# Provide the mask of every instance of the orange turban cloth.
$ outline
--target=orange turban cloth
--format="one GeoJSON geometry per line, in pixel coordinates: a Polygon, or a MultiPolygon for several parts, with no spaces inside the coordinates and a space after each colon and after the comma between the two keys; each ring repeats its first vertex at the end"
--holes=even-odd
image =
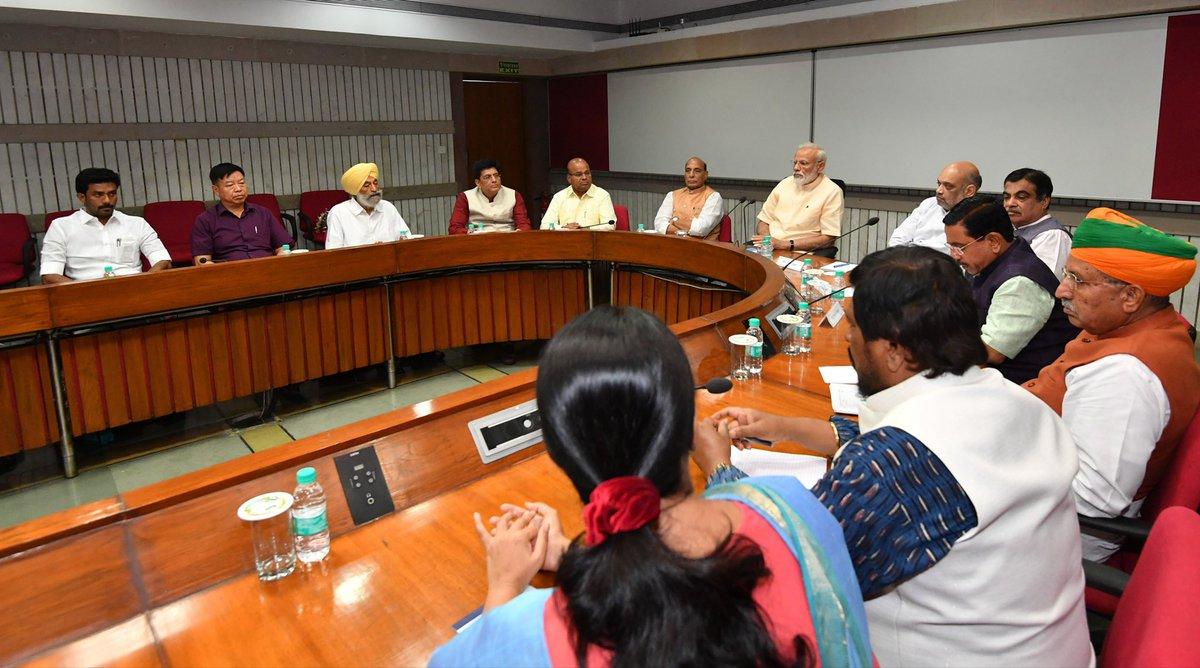
{"type": "Polygon", "coordinates": [[[366,181],[373,177],[378,179],[378,166],[374,163],[359,163],[349,168],[341,177],[341,183],[343,190],[352,196],[357,195],[366,181]]]}
{"type": "Polygon", "coordinates": [[[1104,207],[1093,209],[1078,226],[1073,238],[1071,256],[1089,264],[1113,278],[1142,287],[1149,294],[1164,297],[1185,286],[1195,273],[1197,248],[1187,242],[1146,225],[1135,219],[1112,209],[1104,207]]]}

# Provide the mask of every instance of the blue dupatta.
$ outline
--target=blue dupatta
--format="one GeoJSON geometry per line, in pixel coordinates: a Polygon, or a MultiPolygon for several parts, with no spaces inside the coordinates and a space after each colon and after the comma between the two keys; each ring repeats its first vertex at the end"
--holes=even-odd
{"type": "MultiPolygon", "coordinates": [[[[745,503],[771,524],[791,550],[800,565],[822,665],[828,668],[868,668],[873,665],[864,607],[857,579],[846,549],[842,529],[820,502],[794,477],[757,477],[711,487],[703,494],[707,498],[745,503]]],[[[488,666],[551,666],[544,630],[544,608],[554,589],[531,589],[507,603],[485,614],[471,626],[434,652],[428,664],[433,667],[488,666]]]]}

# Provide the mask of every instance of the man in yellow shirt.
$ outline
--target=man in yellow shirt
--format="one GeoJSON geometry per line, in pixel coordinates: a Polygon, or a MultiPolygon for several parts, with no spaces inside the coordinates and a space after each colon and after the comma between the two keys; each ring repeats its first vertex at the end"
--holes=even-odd
{"type": "Polygon", "coordinates": [[[770,235],[775,248],[782,250],[811,250],[830,245],[839,234],[844,203],[842,190],[824,174],[827,153],[816,144],[806,143],[798,148],[794,156],[792,177],[782,180],[770,193],[758,217],[755,241],[760,241],[766,235],[770,235]]]}
{"type": "Polygon", "coordinates": [[[606,191],[593,184],[589,165],[583,158],[572,158],[567,165],[569,187],[555,194],[541,222],[541,229],[547,229],[551,223],[558,229],[568,229],[614,230],[616,217],[610,196],[606,191]]]}

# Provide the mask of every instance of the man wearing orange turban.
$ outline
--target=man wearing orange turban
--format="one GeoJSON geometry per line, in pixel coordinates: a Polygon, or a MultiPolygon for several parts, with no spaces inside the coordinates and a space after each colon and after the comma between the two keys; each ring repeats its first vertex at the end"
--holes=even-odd
{"type": "Polygon", "coordinates": [[[394,205],[382,197],[378,166],[373,163],[359,163],[346,170],[341,178],[341,186],[352,198],[331,207],[327,217],[328,231],[325,248],[331,249],[396,241],[409,235],[409,228],[394,205]]]}
{"type": "MultiPolygon", "coordinates": [[[[1090,517],[1137,517],[1146,494],[1156,485],[1169,465],[1174,450],[1200,406],[1200,370],[1187,324],[1168,301],[1168,295],[1186,285],[1195,272],[1197,248],[1110,208],[1093,209],[1077,228],[1057,295],[1070,322],[1085,331],[1067,345],[1062,356],[1024,386],[1058,412],[1070,428],[1079,451],[1079,469],[1073,483],[1077,512],[1090,517]]],[[[1118,548],[1117,544],[1084,531],[1083,557],[1102,562],[1118,548]]]]}

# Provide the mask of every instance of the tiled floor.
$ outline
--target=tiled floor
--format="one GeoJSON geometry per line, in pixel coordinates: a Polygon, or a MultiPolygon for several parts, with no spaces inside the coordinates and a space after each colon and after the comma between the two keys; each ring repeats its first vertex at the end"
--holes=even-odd
{"type": "Polygon", "coordinates": [[[417,370],[404,368],[395,389],[388,389],[380,370],[364,370],[330,382],[304,384],[278,394],[275,420],[237,428],[241,418],[254,415],[259,409],[253,398],[244,398],[167,419],[113,431],[97,442],[116,437],[117,442],[91,446],[104,453],[85,461],[77,478],[48,480],[0,494],[0,527],[10,526],[27,520],[120,493],[301,438],[488,381],[534,366],[539,345],[518,346],[517,363],[504,365],[497,350],[486,347],[446,351],[444,363],[434,363],[417,370]]]}

